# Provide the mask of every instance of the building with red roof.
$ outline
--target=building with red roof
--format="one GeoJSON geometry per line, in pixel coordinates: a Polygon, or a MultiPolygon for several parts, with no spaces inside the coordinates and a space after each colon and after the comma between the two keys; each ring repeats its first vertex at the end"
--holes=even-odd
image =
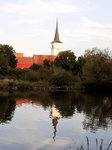
{"type": "Polygon", "coordinates": [[[43,61],[46,59],[51,61],[55,61],[53,60],[57,57],[56,56],[50,55],[33,55],[33,63],[38,64],[43,64],[43,61]]]}
{"type": "Polygon", "coordinates": [[[28,68],[33,65],[33,58],[31,57],[16,57],[18,62],[17,63],[17,68],[28,68]]]}
{"type": "Polygon", "coordinates": [[[23,53],[14,53],[16,57],[17,61],[17,68],[30,68],[28,67],[32,66],[32,64],[43,64],[43,61],[46,59],[52,61],[54,61],[58,54],[62,49],[62,43],[59,38],[58,24],[58,20],[57,19],[56,26],[55,34],[53,42],[51,42],[51,55],[33,55],[33,57],[24,57],[23,53]]]}

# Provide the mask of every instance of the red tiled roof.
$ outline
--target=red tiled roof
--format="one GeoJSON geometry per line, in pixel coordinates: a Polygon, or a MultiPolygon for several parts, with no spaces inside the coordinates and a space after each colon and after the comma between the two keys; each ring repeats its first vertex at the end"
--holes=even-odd
{"type": "Polygon", "coordinates": [[[19,64],[33,64],[33,60],[32,57],[17,57],[18,63],[19,64]]]}
{"type": "Polygon", "coordinates": [[[30,102],[30,100],[26,99],[18,99],[20,100],[16,100],[16,105],[21,105],[26,103],[27,104],[31,103],[30,102]]]}
{"type": "Polygon", "coordinates": [[[43,62],[46,58],[47,59],[51,61],[55,61],[53,60],[57,57],[56,56],[50,55],[33,55],[33,62],[36,64],[43,64],[43,62]]]}
{"type": "Polygon", "coordinates": [[[24,53],[15,53],[13,54],[17,57],[24,57],[23,54],[24,53]]]}
{"type": "Polygon", "coordinates": [[[20,99],[16,100],[16,106],[20,106],[24,104],[28,104],[37,105],[42,105],[42,102],[38,101],[36,101],[32,102],[31,100],[27,99],[20,99]]]}
{"type": "Polygon", "coordinates": [[[29,68],[33,63],[33,58],[31,57],[16,57],[17,61],[18,61],[17,64],[17,68],[29,68]]]}
{"type": "Polygon", "coordinates": [[[55,61],[53,60],[57,57],[56,56],[50,55],[33,55],[33,59],[32,57],[16,57],[17,61],[18,61],[17,64],[17,68],[29,68],[33,63],[38,64],[43,64],[43,62],[46,58],[47,59],[51,61],[55,61]]]}

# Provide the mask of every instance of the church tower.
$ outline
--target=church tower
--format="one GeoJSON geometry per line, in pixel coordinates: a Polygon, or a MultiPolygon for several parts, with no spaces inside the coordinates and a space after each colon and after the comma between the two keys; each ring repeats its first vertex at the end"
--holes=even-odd
{"type": "Polygon", "coordinates": [[[59,38],[58,24],[58,19],[56,22],[56,28],[55,33],[54,40],[51,44],[51,55],[55,55],[53,56],[57,55],[61,50],[62,52],[62,43],[59,38]]]}

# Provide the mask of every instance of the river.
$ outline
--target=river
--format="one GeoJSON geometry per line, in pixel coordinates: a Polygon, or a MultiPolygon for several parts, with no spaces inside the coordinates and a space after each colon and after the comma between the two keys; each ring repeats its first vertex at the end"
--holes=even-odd
{"type": "Polygon", "coordinates": [[[39,91],[35,92],[31,91],[32,92],[15,92],[17,93],[0,92],[0,150],[71,150],[76,150],[82,147],[86,150],[108,150],[106,149],[112,150],[112,144],[109,143],[112,141],[112,94],[108,93],[100,93],[102,94],[79,92],[80,91],[72,92],[51,92],[39,91]]]}

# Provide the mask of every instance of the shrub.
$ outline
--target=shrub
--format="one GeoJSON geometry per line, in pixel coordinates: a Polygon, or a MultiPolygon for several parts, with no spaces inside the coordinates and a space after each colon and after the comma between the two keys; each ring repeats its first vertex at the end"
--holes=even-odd
{"type": "Polygon", "coordinates": [[[53,74],[49,80],[49,81],[52,85],[59,86],[67,86],[75,84],[74,83],[74,78],[72,74],[73,73],[68,72],[64,70],[62,70],[58,72],[53,74]]]}
{"type": "Polygon", "coordinates": [[[35,82],[39,80],[38,72],[36,72],[32,70],[30,70],[30,71],[25,73],[24,76],[25,81],[26,80],[35,82]]]}
{"type": "Polygon", "coordinates": [[[32,89],[33,85],[29,82],[25,81],[19,81],[21,82],[17,82],[16,85],[18,90],[19,90],[32,89]]]}
{"type": "Polygon", "coordinates": [[[9,75],[18,79],[20,79],[24,78],[25,74],[31,70],[27,69],[24,69],[14,68],[10,68],[9,73],[9,75]]]}
{"type": "Polygon", "coordinates": [[[64,69],[68,71],[71,71],[75,69],[76,69],[76,57],[72,51],[63,51],[65,52],[60,52],[54,61],[54,64],[58,67],[62,67],[60,68],[64,69]]]}
{"type": "Polygon", "coordinates": [[[4,66],[1,66],[0,69],[0,75],[7,75],[8,73],[8,67],[4,66]]]}
{"type": "Polygon", "coordinates": [[[32,70],[36,71],[40,69],[41,65],[37,64],[33,64],[30,68],[32,70]]]}

